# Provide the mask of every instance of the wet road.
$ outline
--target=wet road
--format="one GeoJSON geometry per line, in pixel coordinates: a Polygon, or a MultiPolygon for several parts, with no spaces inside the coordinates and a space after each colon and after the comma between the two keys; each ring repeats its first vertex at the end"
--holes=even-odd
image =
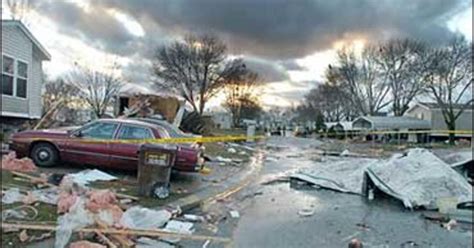
{"type": "MultiPolygon", "coordinates": [[[[247,200],[248,204],[240,204],[240,219],[231,225],[234,247],[347,247],[348,242],[353,238],[359,238],[367,247],[472,247],[472,228],[458,227],[451,231],[446,230],[438,224],[424,220],[421,216],[421,212],[407,210],[398,202],[392,199],[377,199],[371,202],[357,195],[339,193],[328,190],[311,190],[293,189],[289,183],[278,183],[262,186],[257,183],[240,194],[256,191],[261,193],[247,200]],[[313,215],[306,217],[299,216],[298,211],[309,210],[314,211],[313,215]]],[[[267,149],[267,157],[260,175],[260,182],[306,167],[317,166],[312,160],[315,147],[320,144],[308,140],[286,139],[272,139],[268,142],[271,147],[267,149]]]]}

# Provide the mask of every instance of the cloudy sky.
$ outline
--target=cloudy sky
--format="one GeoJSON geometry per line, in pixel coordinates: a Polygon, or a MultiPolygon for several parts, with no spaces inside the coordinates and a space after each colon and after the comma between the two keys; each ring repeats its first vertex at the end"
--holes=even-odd
{"type": "MultiPolygon", "coordinates": [[[[32,32],[52,54],[52,60],[45,64],[46,71],[53,78],[67,72],[76,61],[100,69],[114,61],[121,63],[123,76],[132,83],[147,85],[150,81],[149,75],[150,61],[156,48],[179,38],[188,33],[214,33],[227,43],[231,54],[244,57],[248,67],[257,70],[265,79],[263,102],[267,105],[289,106],[297,103],[316,82],[321,81],[322,75],[328,64],[334,61],[335,49],[348,45],[361,48],[368,43],[395,37],[410,37],[438,44],[448,39],[457,31],[472,39],[472,0],[467,0],[30,0],[30,8],[25,21],[32,32]]],[[[8,9],[4,9],[2,18],[8,18],[8,9]]],[[[215,99],[212,104],[217,106],[220,99],[215,99]]]]}

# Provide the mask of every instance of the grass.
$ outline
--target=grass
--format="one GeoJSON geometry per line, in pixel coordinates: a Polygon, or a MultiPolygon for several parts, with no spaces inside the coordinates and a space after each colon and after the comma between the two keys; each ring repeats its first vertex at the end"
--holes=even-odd
{"type": "MultiPolygon", "coordinates": [[[[56,223],[57,218],[58,216],[57,211],[57,207],[49,204],[41,203],[37,203],[32,206],[38,211],[38,214],[32,222],[39,222],[56,223]]],[[[16,187],[22,190],[33,190],[33,185],[29,182],[25,181],[21,181],[15,180],[12,174],[8,171],[2,170],[1,174],[1,178],[2,187],[8,188],[12,188],[16,187]]],[[[27,243],[22,244],[19,239],[19,235],[20,231],[13,232],[7,233],[2,233],[1,247],[26,247],[27,243]]],[[[12,204],[2,204],[1,207],[2,211],[15,208],[23,205],[23,203],[14,203],[12,204]]],[[[39,236],[46,232],[40,231],[29,231],[26,233],[30,236],[39,236]]],[[[17,221],[12,219],[7,221],[17,221]]],[[[19,220],[22,221],[28,221],[26,220],[19,220]]]]}

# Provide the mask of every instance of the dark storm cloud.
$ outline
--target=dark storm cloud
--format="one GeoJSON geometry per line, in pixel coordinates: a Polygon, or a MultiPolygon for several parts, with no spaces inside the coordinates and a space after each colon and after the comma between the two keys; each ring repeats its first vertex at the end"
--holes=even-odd
{"type": "Polygon", "coordinates": [[[91,8],[88,12],[73,3],[64,1],[32,1],[32,7],[40,13],[49,18],[58,26],[60,32],[74,37],[82,39],[94,46],[108,51],[112,51],[117,54],[122,54],[124,48],[128,47],[135,37],[128,32],[124,26],[102,8],[91,8]]]}
{"type": "Polygon", "coordinates": [[[253,71],[257,72],[264,82],[271,82],[284,81],[289,79],[289,76],[285,68],[277,64],[267,60],[251,57],[244,57],[243,62],[245,63],[246,67],[253,71]]]}
{"type": "Polygon", "coordinates": [[[232,50],[237,53],[245,53],[276,58],[290,58],[302,56],[315,51],[331,47],[333,42],[347,36],[360,35],[374,39],[385,38],[392,35],[420,38],[429,41],[441,41],[449,36],[450,32],[446,26],[446,21],[461,9],[467,7],[472,7],[472,2],[465,0],[348,0],[302,0],[296,1],[282,0],[135,0],[105,0],[99,3],[121,9],[136,17],[147,16],[151,19],[170,32],[180,33],[191,32],[214,32],[220,34],[229,44],[232,50]]]}

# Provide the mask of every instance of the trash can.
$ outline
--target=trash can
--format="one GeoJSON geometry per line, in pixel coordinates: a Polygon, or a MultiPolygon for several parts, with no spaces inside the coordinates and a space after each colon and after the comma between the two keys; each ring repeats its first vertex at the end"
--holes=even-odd
{"type": "Polygon", "coordinates": [[[175,163],[177,148],[174,146],[168,146],[152,144],[145,144],[140,147],[139,153],[138,172],[138,190],[139,195],[157,197],[162,199],[169,197],[170,185],[170,178],[172,167],[175,163]]]}

